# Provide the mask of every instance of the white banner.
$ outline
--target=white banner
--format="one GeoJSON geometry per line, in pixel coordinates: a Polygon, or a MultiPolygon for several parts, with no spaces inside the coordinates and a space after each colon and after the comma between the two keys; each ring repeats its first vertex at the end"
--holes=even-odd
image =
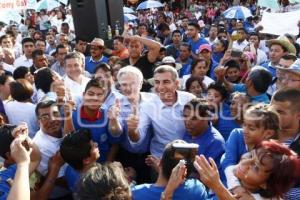
{"type": "Polygon", "coordinates": [[[264,12],[262,19],[260,23],[263,27],[263,29],[260,33],[264,33],[276,35],[283,35],[287,33],[294,35],[298,35],[299,31],[299,29],[297,25],[299,20],[300,20],[300,9],[296,11],[289,12],[283,13],[272,13],[264,12]]]}
{"type": "Polygon", "coordinates": [[[4,10],[19,9],[25,9],[27,8],[27,4],[28,0],[0,0],[0,10],[4,10]]]}

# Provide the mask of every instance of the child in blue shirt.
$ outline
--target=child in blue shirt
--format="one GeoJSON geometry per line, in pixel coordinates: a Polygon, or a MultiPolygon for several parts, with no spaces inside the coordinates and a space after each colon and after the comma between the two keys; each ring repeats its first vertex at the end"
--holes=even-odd
{"type": "MultiPolygon", "coordinates": [[[[72,117],[72,121],[68,128],[70,131],[75,130],[82,128],[90,128],[92,135],[92,140],[98,144],[100,151],[101,156],[99,161],[102,162],[109,161],[113,161],[116,154],[117,146],[121,139],[121,137],[114,137],[119,135],[121,135],[123,129],[121,124],[119,122],[118,116],[108,117],[108,111],[101,108],[101,106],[107,94],[107,91],[103,83],[95,79],[93,79],[88,82],[83,95],[83,105],[73,112],[72,117]]],[[[118,107],[118,105],[114,105],[111,109],[114,107],[118,107]]]]}
{"type": "Polygon", "coordinates": [[[242,129],[234,129],[231,133],[226,143],[225,149],[225,153],[222,159],[221,164],[222,168],[226,175],[226,170],[229,166],[237,164],[241,158],[243,154],[251,150],[258,144],[263,140],[274,139],[278,138],[279,124],[279,118],[277,114],[266,106],[262,104],[257,105],[253,106],[246,110],[244,114],[244,121],[242,129]]]}
{"type": "Polygon", "coordinates": [[[231,115],[229,105],[224,101],[228,98],[228,93],[223,85],[218,83],[212,83],[208,86],[207,93],[207,99],[210,109],[215,115],[216,118],[213,120],[213,124],[216,129],[220,132],[226,142],[229,136],[230,132],[235,128],[238,128],[239,126],[234,120],[231,115]]]}
{"type": "Polygon", "coordinates": [[[223,138],[221,134],[213,127],[209,121],[210,116],[209,113],[209,109],[208,102],[204,99],[197,98],[192,100],[185,105],[183,112],[184,121],[186,129],[186,132],[183,138],[186,142],[199,144],[198,155],[202,154],[207,158],[212,157],[219,167],[220,159],[224,152],[225,143],[223,138]]]}

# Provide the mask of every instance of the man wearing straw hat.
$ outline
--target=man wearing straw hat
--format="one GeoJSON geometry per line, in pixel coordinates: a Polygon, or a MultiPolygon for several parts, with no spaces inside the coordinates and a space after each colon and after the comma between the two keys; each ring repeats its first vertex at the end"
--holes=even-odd
{"type": "Polygon", "coordinates": [[[266,68],[272,75],[274,78],[276,75],[276,70],[275,66],[277,66],[282,56],[289,54],[296,54],[296,49],[293,44],[290,43],[287,37],[283,36],[281,36],[276,39],[270,40],[267,43],[270,49],[269,54],[269,61],[261,65],[266,68]]]}

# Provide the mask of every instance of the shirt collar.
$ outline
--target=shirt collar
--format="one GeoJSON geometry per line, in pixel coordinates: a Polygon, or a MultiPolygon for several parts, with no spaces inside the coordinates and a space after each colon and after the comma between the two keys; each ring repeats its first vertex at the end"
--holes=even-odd
{"type": "Polygon", "coordinates": [[[25,61],[31,61],[33,59],[31,58],[28,59],[25,55],[24,53],[22,56],[22,59],[25,61]]]}
{"type": "Polygon", "coordinates": [[[254,102],[260,102],[269,103],[270,100],[269,100],[268,96],[264,93],[256,96],[254,96],[250,97],[251,101],[254,102]]]}
{"type": "Polygon", "coordinates": [[[92,117],[88,116],[86,112],[84,110],[84,106],[82,106],[80,110],[80,118],[83,119],[87,120],[88,121],[92,122],[96,121],[102,117],[102,114],[99,109],[96,115],[92,117]]]}
{"type": "Polygon", "coordinates": [[[160,107],[161,109],[169,107],[175,107],[179,105],[180,105],[184,106],[185,104],[184,100],[180,94],[181,94],[180,91],[176,91],[177,100],[172,106],[168,106],[163,103],[159,97],[160,96],[158,96],[160,103],[160,107]]]}
{"type": "Polygon", "coordinates": [[[89,62],[93,62],[96,63],[100,62],[103,58],[103,54],[100,59],[98,61],[93,59],[91,55],[89,61],[89,62]]]}
{"type": "Polygon", "coordinates": [[[270,61],[268,64],[269,69],[270,68],[276,69],[273,65],[272,67],[272,63],[270,61]]]}

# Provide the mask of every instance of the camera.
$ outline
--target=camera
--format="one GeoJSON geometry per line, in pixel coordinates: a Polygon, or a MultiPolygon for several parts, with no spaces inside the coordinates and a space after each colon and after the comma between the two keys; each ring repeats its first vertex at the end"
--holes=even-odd
{"type": "Polygon", "coordinates": [[[186,162],[187,172],[187,176],[188,176],[192,173],[197,171],[194,168],[193,163],[195,160],[195,156],[199,154],[198,153],[199,145],[194,143],[174,143],[173,142],[172,147],[174,150],[174,159],[179,160],[185,160],[186,162]]]}

